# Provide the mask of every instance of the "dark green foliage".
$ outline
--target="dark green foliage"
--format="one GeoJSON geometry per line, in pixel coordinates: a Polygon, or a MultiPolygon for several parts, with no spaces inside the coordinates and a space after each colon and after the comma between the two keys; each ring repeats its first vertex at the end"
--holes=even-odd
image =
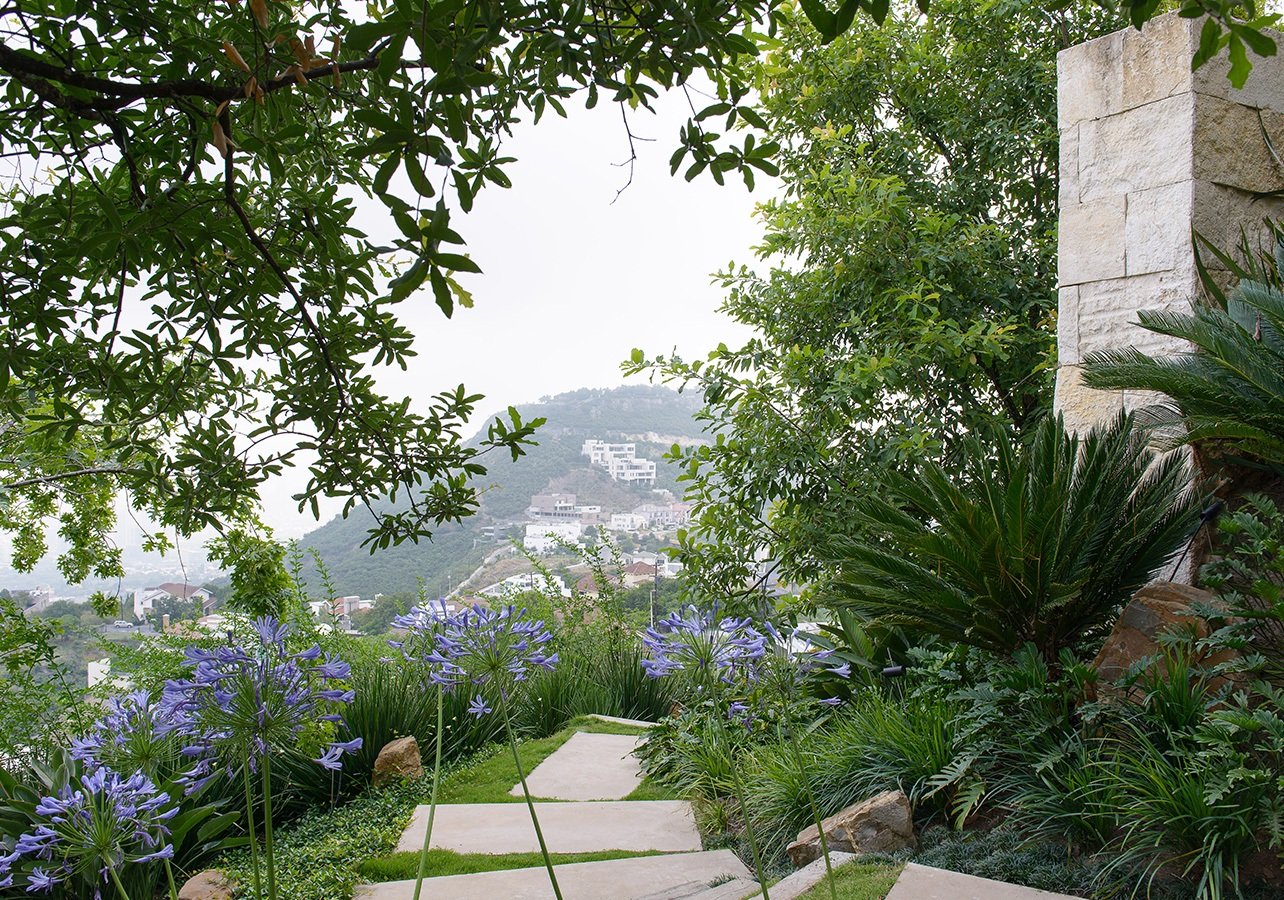
{"type": "Polygon", "coordinates": [[[1027,447],[1005,435],[997,436],[993,458],[979,440],[967,439],[964,476],[955,478],[939,465],[928,464],[915,476],[888,475],[888,499],[867,496],[856,503],[855,514],[871,539],[843,544],[834,559],[839,571],[830,600],[884,624],[1010,656],[1029,642],[1053,665],[1064,648],[1079,647],[1101,636],[1125,601],[1194,533],[1203,501],[1199,492],[1190,488],[1186,461],[1177,455],[1156,459],[1125,416],[1078,437],[1065,434],[1060,418],[1042,421],[1027,447]]]}
{"type": "Polygon", "coordinates": [[[1235,621],[1227,626],[1235,633],[1242,636],[1249,648],[1263,657],[1266,674],[1277,683],[1284,683],[1284,514],[1272,500],[1256,494],[1247,498],[1244,506],[1232,513],[1223,514],[1218,523],[1220,540],[1217,546],[1217,557],[1201,570],[1201,579],[1204,586],[1216,591],[1235,621]]]}
{"type": "MultiPolygon", "coordinates": [[[[1166,444],[1195,443],[1213,460],[1265,463],[1278,472],[1284,472],[1284,303],[1279,259],[1238,267],[1227,255],[1218,253],[1242,279],[1227,297],[1205,272],[1205,287],[1213,292],[1209,303],[1198,304],[1189,312],[1139,311],[1138,320],[1146,329],[1194,344],[1192,351],[1150,357],[1133,348],[1099,352],[1085,360],[1085,384],[1098,388],[1158,391],[1170,399],[1148,410],[1142,421],[1158,431],[1166,444]]],[[[1274,226],[1276,239],[1282,237],[1279,225],[1274,226]]],[[[1284,244],[1276,252],[1284,255],[1284,244]]]]}
{"type": "Polygon", "coordinates": [[[760,267],[732,266],[720,273],[727,296],[725,311],[755,333],[743,343],[715,347],[704,359],[648,358],[640,349],[628,365],[701,390],[716,444],[677,452],[695,513],[680,545],[688,572],[709,594],[734,595],[762,573],[758,562],[770,558],[784,579],[802,584],[827,575],[822,554],[833,535],[853,535],[852,501],[883,492],[883,473],[933,458],[950,468],[963,458],[959,437],[993,427],[1026,431],[1050,405],[1056,278],[1057,153],[1055,53],[1123,24],[1116,14],[1092,4],[1074,4],[1053,15],[1025,3],[934,0],[930,18],[905,5],[892,7],[886,28],[859,17],[847,34],[825,46],[796,12],[785,17],[763,71],[762,117],[781,146],[783,196],[764,205],[760,267]]]}

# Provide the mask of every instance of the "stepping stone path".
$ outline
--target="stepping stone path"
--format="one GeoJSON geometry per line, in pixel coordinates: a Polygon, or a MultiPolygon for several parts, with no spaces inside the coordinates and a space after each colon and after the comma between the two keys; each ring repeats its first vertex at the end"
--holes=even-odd
{"type": "MultiPolygon", "coordinates": [[[[583,853],[601,851],[660,851],[657,855],[556,866],[556,875],[565,900],[736,900],[761,894],[751,871],[729,850],[704,851],[689,803],[682,801],[625,801],[641,782],[641,770],[632,754],[640,737],[579,732],[543,761],[527,778],[545,839],[551,853],[583,853]]],[[[461,853],[500,854],[538,851],[538,844],[525,803],[439,804],[434,823],[432,846],[461,853]]],[[[1068,900],[1072,898],[909,863],[886,900],[1068,900]]],[[[421,896],[428,900],[550,900],[554,897],[545,868],[539,867],[427,878],[421,896]]],[[[772,900],[794,898],[825,877],[820,859],[772,887],[772,900]]],[[[411,900],[415,884],[412,880],[357,886],[353,900],[411,900]]],[[[428,807],[419,806],[401,838],[397,850],[418,851],[422,845],[428,807]]],[[[834,854],[835,866],[854,857],[834,854]]],[[[642,726],[651,724],[629,720],[607,720],[642,726]]],[[[519,784],[510,793],[521,797],[519,784]]]]}
{"type": "MultiPolygon", "coordinates": [[[[730,850],[704,851],[689,802],[681,801],[625,801],[642,782],[641,767],[632,753],[641,739],[637,736],[578,732],[526,776],[544,835],[550,853],[581,853],[616,850],[640,852],[658,851],[661,855],[561,865],[555,871],[565,900],[738,900],[758,887],[749,870],[730,850]]],[[[500,854],[538,851],[538,842],[525,803],[445,804],[437,806],[431,847],[463,853],[500,854]]],[[[545,868],[541,867],[426,878],[421,898],[457,900],[547,900],[554,897],[545,868]]],[[[413,895],[413,880],[358,886],[355,900],[409,900],[413,895]]],[[[428,806],[419,806],[399,841],[398,850],[418,851],[422,846],[428,806]]],[[[599,718],[644,727],[652,723],[599,718]]],[[[516,797],[523,796],[520,783],[509,792],[516,797]]]]}
{"type": "MultiPolygon", "coordinates": [[[[561,747],[547,758],[526,777],[532,797],[568,801],[622,800],[640,785],[643,778],[639,761],[632,753],[642,741],[641,736],[577,732],[561,747]]],[[[522,797],[522,789],[520,783],[510,790],[511,796],[522,797]]]]}

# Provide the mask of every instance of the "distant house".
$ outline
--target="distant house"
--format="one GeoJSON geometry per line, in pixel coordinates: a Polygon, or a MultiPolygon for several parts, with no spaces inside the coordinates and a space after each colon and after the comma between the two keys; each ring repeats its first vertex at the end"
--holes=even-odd
{"type": "Polygon", "coordinates": [[[610,531],[635,532],[645,529],[648,524],[647,519],[643,516],[627,513],[612,514],[608,527],[610,531]]]}
{"type": "Polygon", "coordinates": [[[641,562],[635,562],[625,568],[623,575],[623,583],[626,588],[636,587],[640,585],[653,583],[657,576],[657,566],[641,562]]]}
{"type": "Polygon", "coordinates": [[[511,576],[478,592],[480,598],[495,599],[502,599],[533,590],[548,594],[554,594],[565,597],[570,593],[561,577],[555,576],[547,577],[538,573],[530,572],[511,576]]]}
{"type": "Polygon", "coordinates": [[[636,452],[636,443],[611,443],[595,439],[588,439],[582,445],[581,455],[589,457],[590,463],[605,469],[613,480],[630,484],[655,485],[657,467],[655,462],[638,458],[636,452]]]}
{"type": "Polygon", "coordinates": [[[530,524],[526,526],[523,541],[523,548],[536,554],[547,554],[555,551],[561,543],[578,543],[582,534],[582,526],[576,522],[568,523],[547,524],[543,523],[530,524]]]}
{"type": "Polygon", "coordinates": [[[350,617],[355,612],[373,608],[374,600],[363,600],[360,596],[353,595],[335,598],[330,601],[332,615],[336,618],[350,617]]]}
{"type": "Polygon", "coordinates": [[[692,505],[684,502],[673,502],[671,503],[650,503],[641,505],[633,510],[633,515],[640,517],[646,521],[648,527],[664,529],[680,526],[687,522],[692,505]]]}
{"type": "Polygon", "coordinates": [[[174,598],[186,601],[195,601],[200,603],[203,615],[207,615],[212,612],[215,602],[213,595],[205,589],[186,583],[163,583],[157,586],[159,590],[167,591],[174,598]]]}

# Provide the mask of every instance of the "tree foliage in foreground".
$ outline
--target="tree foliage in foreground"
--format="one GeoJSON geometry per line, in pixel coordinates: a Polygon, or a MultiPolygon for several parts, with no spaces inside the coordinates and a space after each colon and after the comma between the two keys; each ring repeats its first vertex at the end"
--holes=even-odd
{"type": "MultiPolygon", "coordinates": [[[[61,562],[72,579],[120,570],[108,541],[116,492],[181,534],[244,520],[262,482],[295,463],[309,468],[301,508],[331,496],[371,507],[388,494],[414,501],[394,511],[378,506],[376,546],[420,536],[477,508],[470,480],[486,471],[478,457],[493,449],[517,457],[534,430],[514,412],[493,422],[481,447],[465,447],[461,430],[480,398],[460,388],[405,400],[380,394],[372,375],[382,366],[406,366],[415,338],[396,316],[399,305],[428,291],[445,315],[472,300],[457,276],[479,270],[462,250],[451,212],[469,210],[484,185],[509,186],[503,143],[517,121],[563,110],[573,94],[634,109],[700,71],[710,76],[730,111],[748,92],[742,69],[756,51],[754,32],[773,5],[767,0],[547,5],[543,3],[383,0],[358,5],[264,0],[226,3],[19,0],[0,4],[0,152],[8,176],[0,205],[0,526],[14,533],[21,566],[46,552],[44,523],[56,515],[72,550],[61,562]],[[386,218],[369,232],[355,214],[361,194],[381,202],[386,218]]],[[[763,144],[730,145],[709,127],[693,122],[681,136],[690,164],[716,173],[770,166],[763,144]]]]}
{"type": "MultiPolygon", "coordinates": [[[[509,186],[504,142],[515,122],[556,112],[575,94],[632,110],[702,71],[718,93],[684,128],[671,165],[688,176],[775,173],[774,141],[723,134],[759,118],[747,104],[751,61],[788,7],[775,0],[578,0],[561,5],[512,0],[375,0],[362,4],[236,0],[211,4],[177,0],[1,0],[0,5],[0,156],[7,168],[0,214],[0,527],[13,533],[21,567],[46,553],[45,524],[55,517],[71,549],[59,562],[70,579],[120,573],[120,560],[109,542],[116,493],[178,534],[245,521],[262,483],[290,465],[307,465],[308,479],[297,500],[315,512],[322,497],[338,497],[375,515],[374,546],[415,539],[472,512],[486,451],[520,455],[534,428],[513,414],[495,421],[481,447],[464,447],[460,432],[480,398],[460,387],[412,402],[382,395],[372,375],[381,366],[406,366],[415,338],[397,317],[398,305],[425,291],[447,315],[472,301],[458,276],[476,272],[451,213],[469,210],[484,185],[509,186]],[[381,202],[387,217],[370,233],[354,213],[362,193],[381,202]],[[394,513],[374,504],[389,494],[414,501],[394,513]]],[[[975,37],[998,72],[1050,37],[1052,22],[1079,18],[1027,7],[992,16],[975,37]]],[[[1244,4],[1191,0],[1190,12],[1212,9],[1210,40],[1262,51],[1244,4]]],[[[881,24],[889,3],[845,0],[835,9],[811,0],[802,6],[828,39],[849,28],[858,6],[881,24]]],[[[1001,316],[978,329],[959,318],[958,353],[997,352],[1008,321],[1001,316]]],[[[1008,131],[1029,92],[1014,82],[1016,105],[981,84],[977,107],[1008,131]]],[[[867,92],[851,118],[869,122],[879,94],[867,92]]],[[[1155,14],[1156,1],[1128,2],[1137,24],[1155,14]]],[[[860,27],[873,53],[895,53],[872,28],[860,27]]],[[[903,229],[953,227],[947,218],[899,223],[903,229]]],[[[1032,181],[1047,182],[1033,156],[1032,181]]]]}
{"type": "Polygon", "coordinates": [[[798,19],[783,19],[777,47],[765,60],[763,110],[770,135],[780,142],[785,196],[762,207],[767,234],[759,253],[770,270],[733,266],[720,275],[728,293],[724,310],[756,333],[740,347],[721,346],[698,362],[635,353],[630,367],[704,391],[704,418],[718,442],[679,454],[696,514],[681,547],[687,572],[712,591],[735,591],[759,575],[758,560],[774,560],[785,579],[807,581],[821,573],[817,555],[836,536],[851,534],[853,502],[881,491],[887,472],[935,458],[953,472],[963,456],[959,438],[994,427],[1024,431],[1048,407],[1054,334],[1058,139],[1055,113],[1056,51],[1122,24],[1094,7],[1049,14],[1015,1],[985,4],[948,0],[933,4],[930,19],[898,9],[883,29],[858,19],[847,34],[826,45],[798,19]]]}

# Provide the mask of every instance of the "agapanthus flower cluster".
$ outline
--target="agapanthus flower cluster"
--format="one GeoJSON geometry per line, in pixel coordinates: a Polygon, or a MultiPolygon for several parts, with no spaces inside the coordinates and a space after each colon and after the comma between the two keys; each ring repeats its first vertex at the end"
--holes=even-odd
{"type": "Polygon", "coordinates": [[[119,771],[142,771],[154,778],[158,777],[158,769],[165,764],[177,767],[181,761],[174,732],[182,723],[179,709],[155,701],[147,691],[137,690],[110,700],[107,714],[96,722],[90,732],[71,743],[70,755],[83,763],[91,771],[103,766],[119,771]]]}
{"type": "Polygon", "coordinates": [[[766,651],[766,637],[752,626],[748,618],[717,618],[716,610],[704,613],[691,606],[685,610],[672,613],[647,630],[643,642],[650,656],[641,663],[648,675],[657,678],[680,672],[688,673],[700,687],[717,682],[729,685],[755,679],[757,675],[757,665],[766,651]]]}
{"type": "MultiPolygon", "coordinates": [[[[766,650],[761,662],[760,679],[768,692],[774,691],[777,695],[774,702],[781,703],[807,700],[812,694],[808,683],[821,673],[845,679],[851,675],[851,664],[834,660],[834,650],[819,646],[809,635],[799,629],[793,629],[786,637],[768,620],[760,626],[768,638],[766,650]]],[[[822,705],[835,706],[842,704],[841,698],[824,698],[815,701],[822,705]]]]}
{"type": "MultiPolygon", "coordinates": [[[[95,884],[106,883],[111,875],[123,865],[172,858],[174,851],[167,822],[180,810],[176,802],[141,773],[126,778],[102,766],[81,778],[78,787],[66,786],[56,795],[41,799],[34,812],[44,820],[31,831],[19,837],[12,853],[0,858],[0,889],[13,886],[15,864],[25,857],[38,863],[26,873],[27,892],[48,892],[62,882],[74,877],[89,877],[95,884]]],[[[101,897],[101,890],[96,888],[95,897],[101,897]]]]}
{"type": "Polygon", "coordinates": [[[437,641],[450,622],[460,615],[447,612],[444,602],[432,605],[412,607],[409,613],[395,617],[392,622],[392,627],[407,632],[403,640],[388,640],[390,646],[399,650],[406,661],[422,666],[430,683],[443,687],[448,691],[467,680],[467,676],[460,667],[442,653],[437,641]]]}
{"type": "Polygon", "coordinates": [[[161,700],[176,729],[186,740],[182,753],[194,760],[193,768],[183,779],[189,793],[199,789],[222,771],[230,777],[238,766],[247,765],[255,772],[267,755],[295,751],[312,743],[315,752],[328,745],[315,762],[329,769],[341,768],[341,754],[361,748],[361,738],[346,742],[320,740],[343,720],[336,710],[354,699],[354,692],[343,685],[350,674],[350,665],[323,653],[318,645],[292,654],[287,648],[289,626],[267,616],[254,622],[258,640],[243,647],[233,644],[211,650],[189,647],[185,654],[194,671],[189,679],[168,682],[161,700]]]}
{"type": "Polygon", "coordinates": [[[558,661],[558,654],[545,652],[552,636],[542,621],[529,618],[526,610],[509,605],[496,609],[475,606],[447,620],[437,638],[437,646],[444,662],[443,671],[457,672],[478,687],[493,682],[501,692],[506,690],[509,683],[525,681],[532,669],[552,670],[558,661]]]}
{"type": "MultiPolygon", "coordinates": [[[[558,661],[558,654],[545,652],[552,636],[542,621],[530,619],[526,610],[511,605],[491,610],[477,605],[448,617],[419,607],[393,623],[409,631],[408,640],[397,644],[407,656],[427,666],[429,680],[448,688],[467,683],[480,687],[490,684],[506,697],[511,683],[525,681],[533,669],[551,670],[558,661]]],[[[469,706],[469,713],[480,716],[492,711],[490,705],[479,695],[469,706]]]]}

